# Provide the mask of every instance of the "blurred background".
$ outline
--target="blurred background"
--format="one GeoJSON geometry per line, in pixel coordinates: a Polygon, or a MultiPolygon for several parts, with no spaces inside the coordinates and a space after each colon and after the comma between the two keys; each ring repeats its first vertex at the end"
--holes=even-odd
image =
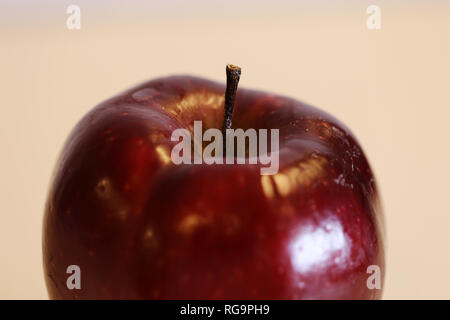
{"type": "Polygon", "coordinates": [[[51,174],[62,145],[74,125],[93,106],[127,88],[145,80],[170,74],[193,74],[221,81],[225,80],[225,63],[236,64],[244,68],[240,86],[266,90],[303,100],[331,113],[351,128],[364,148],[378,179],[387,223],[387,270],[384,295],[385,299],[449,299],[450,273],[450,149],[448,125],[450,112],[450,1],[369,1],[255,0],[127,1],[105,0],[43,1],[1,0],[0,5],[0,253],[0,299],[46,299],[41,253],[41,234],[43,210],[51,174]],[[81,9],[81,29],[69,30],[66,24],[69,15],[65,12],[72,3],[81,9]],[[368,29],[366,22],[370,15],[366,11],[371,4],[381,9],[381,29],[368,29]]]}

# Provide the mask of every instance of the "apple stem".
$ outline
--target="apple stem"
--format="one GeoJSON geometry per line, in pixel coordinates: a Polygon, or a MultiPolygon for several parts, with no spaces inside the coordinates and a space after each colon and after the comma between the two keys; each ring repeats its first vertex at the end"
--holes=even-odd
{"type": "Polygon", "coordinates": [[[225,149],[226,133],[226,129],[231,129],[232,123],[232,117],[237,89],[240,78],[241,72],[241,68],[230,64],[226,65],[226,73],[227,79],[225,97],[225,101],[224,118],[222,128],[224,151],[225,149]]]}

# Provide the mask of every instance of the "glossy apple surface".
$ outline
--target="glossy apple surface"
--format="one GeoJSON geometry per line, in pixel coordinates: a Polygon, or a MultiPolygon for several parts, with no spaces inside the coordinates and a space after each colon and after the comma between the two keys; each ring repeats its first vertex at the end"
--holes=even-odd
{"type": "Polygon", "coordinates": [[[377,265],[384,271],[383,219],[374,178],[363,152],[350,131],[330,115],[295,100],[266,93],[242,89],[238,90],[233,118],[233,128],[280,129],[280,171],[273,176],[261,176],[258,165],[173,165],[170,157],[171,149],[177,142],[170,141],[172,131],[177,128],[193,129],[193,120],[203,120],[203,128],[222,128],[225,85],[194,77],[178,76],[155,80],[142,84],[98,105],[77,124],[67,141],[56,167],[45,209],[43,236],[43,255],[46,284],[51,299],[129,299],[380,299],[382,290],[367,288],[368,266],[377,265]],[[81,290],[69,290],[66,285],[68,265],[78,265],[81,269],[81,290]]]}

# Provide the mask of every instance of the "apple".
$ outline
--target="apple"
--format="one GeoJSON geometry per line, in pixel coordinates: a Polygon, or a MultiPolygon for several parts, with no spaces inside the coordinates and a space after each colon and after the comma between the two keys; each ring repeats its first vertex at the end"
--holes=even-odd
{"type": "Polygon", "coordinates": [[[376,299],[381,297],[382,285],[375,288],[368,285],[370,267],[380,271],[381,283],[384,275],[384,222],[374,175],[361,148],[350,130],[332,116],[304,103],[274,94],[236,88],[241,69],[229,66],[227,87],[219,83],[191,76],[174,76],[149,81],[126,91],[100,104],[83,117],[70,134],[57,163],[46,203],[43,228],[43,257],[46,285],[51,299],[376,299]],[[174,130],[183,128],[192,133],[194,121],[202,121],[203,130],[211,128],[273,129],[279,129],[279,171],[272,175],[260,175],[260,164],[173,164],[170,151],[178,143],[170,138],[174,130]],[[80,271],[80,288],[68,287],[68,267],[76,265],[80,271]]]}

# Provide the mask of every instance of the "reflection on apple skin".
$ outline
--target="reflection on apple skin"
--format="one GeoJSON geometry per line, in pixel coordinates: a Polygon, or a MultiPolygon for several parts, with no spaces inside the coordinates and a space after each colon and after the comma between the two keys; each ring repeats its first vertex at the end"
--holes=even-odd
{"type": "Polygon", "coordinates": [[[308,224],[306,223],[302,224],[298,231],[293,238],[289,246],[289,252],[291,259],[291,263],[295,271],[302,275],[306,275],[310,272],[316,271],[320,269],[327,269],[332,265],[338,268],[345,268],[350,254],[351,246],[351,239],[346,235],[340,222],[330,217],[330,219],[321,221],[319,225],[312,223],[308,224]]]}
{"type": "Polygon", "coordinates": [[[158,79],[137,86],[97,106],[77,124],[66,143],[56,167],[45,209],[43,243],[45,277],[50,298],[59,299],[132,299],[380,299],[382,290],[369,290],[366,285],[368,265],[378,265],[384,273],[383,221],[374,177],[362,150],[349,130],[338,121],[320,110],[291,99],[239,88],[233,119],[233,128],[280,129],[280,171],[272,176],[261,176],[259,165],[173,165],[170,160],[170,151],[175,143],[170,140],[172,131],[178,128],[192,129],[193,120],[203,120],[203,130],[213,127],[221,128],[225,86],[207,80],[186,76],[158,79]],[[66,268],[73,264],[80,266],[82,273],[82,290],[68,290],[66,268]]]}

